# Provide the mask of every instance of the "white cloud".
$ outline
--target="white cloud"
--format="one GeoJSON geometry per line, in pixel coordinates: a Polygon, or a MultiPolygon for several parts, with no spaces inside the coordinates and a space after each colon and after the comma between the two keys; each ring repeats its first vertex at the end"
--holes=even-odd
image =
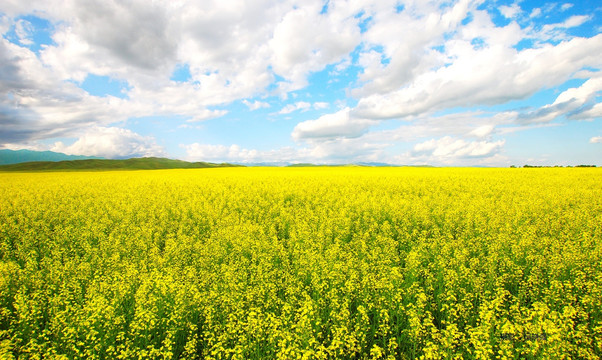
{"type": "Polygon", "coordinates": [[[226,110],[218,110],[200,109],[192,118],[187,121],[190,122],[197,122],[219,117],[226,115],[229,112],[226,110]]]}
{"type": "Polygon", "coordinates": [[[566,3],[561,6],[561,11],[565,11],[573,7],[575,5],[571,3],[566,3]]]}
{"type": "MultiPolygon", "coordinates": [[[[431,116],[417,117],[410,121],[398,122],[402,124],[396,128],[384,130],[371,131],[364,134],[358,139],[370,143],[377,143],[404,144],[408,145],[418,142],[423,142],[427,139],[438,138],[448,136],[469,141],[477,140],[482,141],[491,141],[491,137],[530,128],[526,126],[519,126],[515,125],[517,114],[516,112],[489,113],[478,111],[472,112],[463,112],[438,116],[431,116]]],[[[404,163],[409,162],[412,158],[408,158],[404,163]]]]}
{"type": "Polygon", "coordinates": [[[592,17],[589,15],[577,15],[573,16],[560,23],[550,24],[544,25],[539,33],[534,35],[541,40],[565,40],[570,38],[566,33],[566,29],[577,27],[592,19],[592,17]]]}
{"type": "MultiPolygon", "coordinates": [[[[307,85],[311,74],[328,68],[334,82],[352,74],[358,74],[332,103],[357,104],[356,108],[347,108],[296,125],[291,136],[308,148],[282,150],[282,156],[292,159],[318,160],[354,158],[368,159],[382,153],[393,142],[436,140],[434,152],[459,146],[459,150],[495,148],[489,158],[497,157],[494,136],[524,128],[547,125],[558,117],[587,121],[602,117],[600,80],[595,71],[602,68],[602,34],[589,38],[573,37],[567,29],[590,24],[594,15],[563,13],[573,4],[551,3],[532,10],[529,19],[518,3],[498,8],[510,20],[507,26],[499,27],[492,21],[493,8],[484,11],[481,1],[406,1],[403,11],[395,11],[398,0],[283,1],[259,0],[204,1],[106,1],[102,2],[46,0],[8,1],[3,4],[0,26],[3,36],[0,41],[0,144],[32,144],[45,139],[86,134],[86,130],[109,137],[103,130],[134,116],[180,116],[183,121],[195,122],[227,115],[227,105],[241,100],[251,111],[269,107],[271,102],[246,100],[289,95],[307,85]],[[531,112],[523,110],[487,113],[487,106],[524,98],[576,78],[587,80],[582,86],[564,91],[553,103],[531,112]],[[128,84],[127,99],[92,96],[79,87],[90,74],[108,76],[128,84]],[[41,47],[39,55],[29,50],[35,25],[19,17],[28,13],[50,20],[53,44],[41,47]],[[402,119],[405,123],[390,131],[369,131],[382,119],[402,119]],[[437,111],[478,105],[485,110],[438,116],[437,111]],[[190,79],[178,82],[170,80],[175,68],[184,66],[190,73],[190,79]],[[561,17],[558,23],[542,25],[553,11],[561,17]],[[8,30],[14,30],[17,37],[9,41],[8,30]],[[533,48],[519,47],[532,41],[533,48]]],[[[239,159],[278,158],[278,152],[226,147],[206,148],[198,148],[239,159]]],[[[298,101],[274,111],[284,115],[297,111],[329,109],[329,103],[298,101]]],[[[103,149],[102,141],[85,140],[103,149]]],[[[66,148],[83,146],[84,140],[71,146],[57,145],[66,148]]],[[[311,93],[306,99],[324,99],[311,93]]],[[[457,152],[448,157],[458,159],[457,152]]]]}
{"type": "Polygon", "coordinates": [[[550,122],[562,116],[565,116],[570,119],[579,120],[590,120],[602,116],[602,105],[595,100],[602,92],[602,76],[598,75],[584,82],[581,86],[568,89],[561,93],[552,104],[546,105],[534,111],[520,114],[517,119],[522,123],[543,123],[550,122]]]}
{"type": "Polygon", "coordinates": [[[592,137],[589,142],[592,143],[602,143],[602,136],[595,136],[597,137],[592,137]]]}
{"type": "Polygon", "coordinates": [[[67,154],[95,156],[101,157],[112,158],[146,157],[153,156],[166,156],[164,149],[160,146],[156,144],[154,139],[150,137],[145,137],[126,129],[114,127],[97,127],[88,131],[77,139],[72,145],[66,145],[61,142],[56,142],[51,148],[52,151],[61,152],[67,154]]]}
{"type": "Polygon", "coordinates": [[[498,113],[470,112],[450,114],[436,117],[431,116],[419,117],[407,122],[399,122],[403,125],[393,129],[369,131],[377,122],[352,118],[348,108],[319,119],[300,123],[293,132],[293,138],[308,146],[314,156],[321,159],[327,158],[339,163],[349,163],[363,161],[387,162],[398,164],[425,164],[506,165],[506,159],[500,153],[504,140],[491,141],[491,137],[509,128],[515,121],[517,113],[513,112],[498,113]],[[433,139],[430,143],[439,146],[436,156],[425,151],[424,144],[421,152],[408,151],[407,153],[399,153],[398,146],[409,147],[417,142],[429,144],[424,138],[444,138],[438,142],[433,139]],[[448,143],[454,143],[458,148],[456,152],[442,156],[442,152],[448,143]]]}
{"type": "Polygon", "coordinates": [[[308,102],[303,101],[299,101],[291,104],[288,104],[281,109],[277,114],[288,114],[299,110],[303,111],[307,111],[312,108],[318,110],[325,109],[329,107],[329,103],[325,102],[316,102],[312,104],[308,102]]]}
{"type": "Polygon", "coordinates": [[[481,49],[475,49],[466,42],[458,41],[453,51],[457,56],[452,64],[421,74],[409,85],[384,94],[374,94],[360,99],[357,107],[353,110],[353,114],[358,117],[379,119],[403,117],[451,107],[503,103],[513,99],[523,99],[543,88],[558,85],[569,79],[572,74],[587,66],[598,68],[602,66],[602,59],[594,54],[602,53],[602,34],[591,38],[577,38],[555,45],[546,45],[539,48],[519,51],[507,47],[493,46],[481,49]]]}
{"type": "Polygon", "coordinates": [[[349,108],[345,108],[335,113],[324,115],[315,120],[304,121],[297,124],[292,133],[293,139],[297,140],[320,139],[326,139],[342,137],[350,138],[359,136],[365,132],[371,126],[376,125],[377,122],[364,119],[359,119],[351,117],[349,108]]]}
{"type": "Polygon", "coordinates": [[[444,162],[451,160],[466,158],[476,158],[492,156],[499,152],[506,141],[502,140],[493,142],[483,141],[476,141],[468,142],[464,140],[447,136],[437,140],[433,139],[417,144],[413,147],[412,154],[417,157],[424,157],[444,162]]]}
{"type": "MultiPolygon", "coordinates": [[[[267,86],[274,81],[274,72],[284,77],[285,82],[303,84],[310,71],[320,70],[330,62],[339,62],[355,45],[349,44],[349,36],[358,35],[353,41],[359,42],[359,32],[352,14],[345,14],[346,8],[335,6],[325,15],[318,15],[321,7],[318,1],[298,9],[290,2],[286,1],[275,4],[267,0],[204,3],[188,3],[131,1],[126,3],[113,1],[85,5],[79,1],[58,6],[39,4],[13,10],[19,12],[34,8],[46,14],[58,24],[52,37],[57,46],[49,46],[41,51],[40,62],[60,80],[82,82],[89,73],[111,76],[130,85],[127,107],[135,116],[156,115],[178,115],[200,119],[196,114],[210,106],[221,105],[266,92],[267,86]],[[270,47],[280,41],[276,29],[285,29],[302,36],[297,44],[311,50],[308,57],[299,59],[293,57],[290,63],[286,63],[286,51],[298,51],[293,47],[270,47]],[[191,76],[188,82],[176,84],[168,80],[175,67],[186,64],[191,76]],[[315,16],[321,19],[319,29],[308,24],[315,16]],[[295,14],[307,12],[300,22],[294,21],[295,14]]],[[[254,103],[263,107],[265,103],[254,103]]]]}
{"type": "Polygon", "coordinates": [[[241,160],[244,156],[246,159],[249,155],[254,156],[257,151],[241,149],[238,145],[232,145],[228,147],[223,145],[214,145],[194,143],[192,144],[183,146],[186,150],[189,159],[197,161],[222,161],[241,160]]]}
{"type": "Polygon", "coordinates": [[[16,144],[9,143],[5,143],[0,145],[0,148],[4,149],[15,150],[20,150],[22,149],[36,151],[46,151],[50,148],[48,146],[37,142],[24,142],[26,143],[20,142],[22,143],[14,143],[16,144]]]}
{"type": "Polygon", "coordinates": [[[23,19],[19,19],[15,24],[15,32],[19,39],[19,42],[24,45],[31,45],[34,43],[32,39],[32,34],[34,29],[32,24],[28,21],[23,19]]]}
{"type": "Polygon", "coordinates": [[[186,159],[190,161],[224,162],[247,163],[260,163],[264,162],[268,163],[299,162],[307,161],[311,158],[310,153],[307,149],[295,149],[291,147],[285,147],[275,150],[269,150],[263,151],[255,149],[247,149],[235,144],[229,146],[194,143],[193,144],[181,145],[186,151],[187,155],[186,159]]]}
{"type": "Polygon", "coordinates": [[[424,2],[408,3],[406,10],[398,13],[394,11],[381,11],[370,13],[373,24],[364,35],[365,49],[360,55],[359,64],[364,68],[358,79],[364,84],[361,88],[354,91],[355,96],[365,96],[376,93],[381,94],[395,91],[416,79],[418,75],[432,68],[443,65],[444,60],[439,52],[432,48],[444,43],[446,34],[454,33],[468,13],[478,5],[467,1],[459,1],[450,7],[444,7],[437,3],[424,2]]]}
{"type": "Polygon", "coordinates": [[[561,27],[568,28],[576,27],[581,25],[590,20],[591,20],[591,16],[589,15],[574,15],[576,16],[572,16],[568,19],[562,23],[561,27]]]}
{"type": "Polygon", "coordinates": [[[602,118],[602,103],[598,102],[598,103],[589,105],[578,110],[573,113],[569,114],[569,118],[573,119],[582,120],[593,120],[597,118],[602,118]]]}
{"type": "Polygon", "coordinates": [[[534,8],[530,14],[530,15],[531,18],[535,18],[541,16],[542,12],[541,8],[534,8]]]}
{"type": "Polygon", "coordinates": [[[299,148],[287,147],[271,150],[246,149],[235,144],[230,146],[222,145],[215,145],[195,143],[181,146],[186,150],[187,155],[186,160],[193,161],[226,162],[245,163],[305,163],[336,164],[377,161],[383,158],[383,149],[389,145],[383,144],[369,143],[356,139],[338,139],[313,143],[308,147],[299,148]]]}
{"type": "Polygon", "coordinates": [[[281,109],[278,113],[279,114],[288,114],[298,110],[307,110],[311,108],[311,104],[307,102],[302,101],[291,104],[288,104],[281,109]]]}
{"type": "Polygon", "coordinates": [[[382,138],[379,142],[371,142],[359,137],[357,138],[340,138],[322,139],[319,141],[310,141],[309,148],[311,157],[307,158],[309,162],[315,161],[323,163],[337,163],[342,164],[362,162],[372,162],[385,161],[386,157],[385,149],[391,145],[382,142],[382,138]]]}
{"type": "Polygon", "coordinates": [[[252,111],[258,110],[262,108],[269,108],[270,106],[270,104],[266,102],[262,102],[257,100],[252,102],[249,101],[245,99],[244,101],[243,99],[243,104],[244,104],[252,111]]]}
{"type": "Polygon", "coordinates": [[[515,3],[509,6],[507,6],[503,5],[499,7],[499,11],[501,12],[503,16],[509,19],[512,19],[522,12],[522,10],[519,5],[515,3]]]}
{"type": "Polygon", "coordinates": [[[11,24],[12,22],[10,18],[4,14],[0,14],[0,34],[4,34],[10,30],[11,24]]]}
{"type": "Polygon", "coordinates": [[[492,134],[493,130],[495,129],[495,125],[491,124],[486,124],[488,125],[483,125],[476,127],[468,134],[479,138],[483,138],[488,136],[492,134]]]}
{"type": "MultiPolygon", "coordinates": [[[[34,12],[49,19],[55,26],[52,36],[55,44],[41,48],[39,57],[28,49],[9,43],[4,37],[0,47],[1,67],[0,90],[11,93],[0,100],[3,128],[1,142],[8,143],[64,136],[95,125],[105,126],[131,117],[154,116],[180,116],[194,122],[222,116],[228,111],[207,109],[263,93],[274,80],[274,73],[282,75],[285,84],[279,91],[296,88],[307,82],[305,78],[311,71],[320,70],[330,63],[341,63],[361,40],[353,10],[346,4],[330,4],[327,14],[320,14],[322,1],[306,2],[301,8],[289,1],[275,3],[265,0],[200,3],[154,2],[150,4],[136,0],[127,3],[110,0],[100,3],[33,1],[27,4],[10,2],[3,9],[10,17],[34,12]],[[128,84],[127,99],[91,96],[77,87],[90,75],[108,76],[128,84]],[[186,82],[176,82],[168,80],[175,68],[185,63],[192,77],[186,82]]],[[[14,27],[23,44],[30,37],[32,26],[24,20],[19,20],[14,27]]],[[[325,109],[329,104],[321,102],[309,105],[299,101],[292,110],[325,109]]],[[[257,101],[247,104],[251,110],[266,107],[267,103],[257,101]]]]}
{"type": "Polygon", "coordinates": [[[271,61],[275,73],[283,77],[287,81],[280,86],[281,91],[293,91],[304,87],[307,83],[307,76],[310,72],[319,70],[332,63],[337,63],[345,58],[361,42],[360,31],[357,25],[358,21],[354,14],[349,12],[349,5],[344,2],[330,2],[328,12],[324,14],[320,14],[323,4],[318,1],[311,1],[285,14],[280,23],[275,26],[272,39],[268,42],[273,55],[271,61]]]}
{"type": "Polygon", "coordinates": [[[124,100],[110,96],[104,97],[94,97],[70,82],[65,82],[55,73],[46,67],[31,50],[9,42],[5,39],[0,39],[0,94],[0,123],[2,127],[0,134],[0,143],[18,143],[62,136],[69,136],[74,132],[91,126],[108,124],[125,120],[129,114],[124,100]]]}

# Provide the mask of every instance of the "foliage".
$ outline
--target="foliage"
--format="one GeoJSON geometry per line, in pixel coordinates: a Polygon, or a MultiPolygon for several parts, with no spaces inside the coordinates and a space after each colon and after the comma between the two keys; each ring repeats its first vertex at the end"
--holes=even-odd
{"type": "Polygon", "coordinates": [[[599,169],[436,169],[340,167],[336,168],[231,168],[227,169],[44,173],[0,173],[0,358],[117,359],[174,359],[178,358],[235,359],[277,358],[282,359],[510,359],[563,358],[598,359],[602,354],[602,174],[599,169]]]}

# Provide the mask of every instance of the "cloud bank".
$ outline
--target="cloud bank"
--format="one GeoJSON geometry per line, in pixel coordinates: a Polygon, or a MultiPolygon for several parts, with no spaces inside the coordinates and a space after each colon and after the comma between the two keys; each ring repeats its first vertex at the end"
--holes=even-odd
{"type": "Polygon", "coordinates": [[[166,156],[164,149],[160,146],[156,144],[154,139],[150,137],[144,137],[129,130],[113,127],[98,127],[92,129],[81,136],[71,145],[66,145],[61,142],[57,142],[50,148],[53,151],[69,154],[77,154],[109,158],[150,157],[162,157],[166,156]]]}
{"type": "Polygon", "coordinates": [[[522,129],[581,121],[598,121],[602,116],[601,94],[602,40],[598,10],[586,11],[572,4],[546,4],[528,9],[522,2],[500,6],[490,2],[461,0],[420,2],[389,0],[274,1],[263,0],[215,2],[46,0],[22,2],[6,1],[0,8],[0,147],[35,146],[61,138],[75,139],[71,145],[56,143],[53,148],[64,152],[113,157],[164,155],[172,152],[156,145],[154,138],[141,137],[125,126],[132,119],[161,116],[181,119],[182,124],[217,122],[235,113],[236,103],[253,114],[272,109],[269,121],[295,119],[278,134],[288,144],[265,152],[226,144],[213,145],[194,140],[179,144],[189,157],[201,160],[274,161],[282,159],[350,162],[369,159],[393,162],[451,164],[484,159],[499,161],[508,143],[504,136],[522,129]],[[109,79],[123,85],[119,93],[95,94],[85,85],[90,76],[109,79]],[[555,100],[506,108],[498,106],[526,100],[555,88],[555,100]],[[339,93],[312,85],[317,74],[329,77],[324,86],[343,84],[339,93]]]}

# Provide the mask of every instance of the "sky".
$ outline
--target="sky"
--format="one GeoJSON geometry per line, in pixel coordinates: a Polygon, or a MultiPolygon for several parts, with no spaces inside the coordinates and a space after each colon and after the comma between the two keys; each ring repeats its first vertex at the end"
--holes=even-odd
{"type": "Polygon", "coordinates": [[[310,163],[331,164],[373,162],[406,165],[464,166],[557,165],[602,164],[602,4],[597,0],[547,2],[539,1],[305,0],[301,1],[235,0],[172,1],[166,0],[2,0],[0,10],[0,148],[40,150],[114,158],[157,156],[193,161],[250,163],[310,163]]]}

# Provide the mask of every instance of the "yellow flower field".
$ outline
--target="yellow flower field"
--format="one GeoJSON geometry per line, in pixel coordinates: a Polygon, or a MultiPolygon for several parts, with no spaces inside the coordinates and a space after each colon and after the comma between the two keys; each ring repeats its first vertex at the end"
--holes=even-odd
{"type": "Polygon", "coordinates": [[[21,173],[0,173],[0,358],[115,359],[407,359],[418,358],[431,359],[599,359],[602,355],[602,171],[598,169],[475,169],[330,167],[326,168],[235,168],[184,170],[21,173]]]}

